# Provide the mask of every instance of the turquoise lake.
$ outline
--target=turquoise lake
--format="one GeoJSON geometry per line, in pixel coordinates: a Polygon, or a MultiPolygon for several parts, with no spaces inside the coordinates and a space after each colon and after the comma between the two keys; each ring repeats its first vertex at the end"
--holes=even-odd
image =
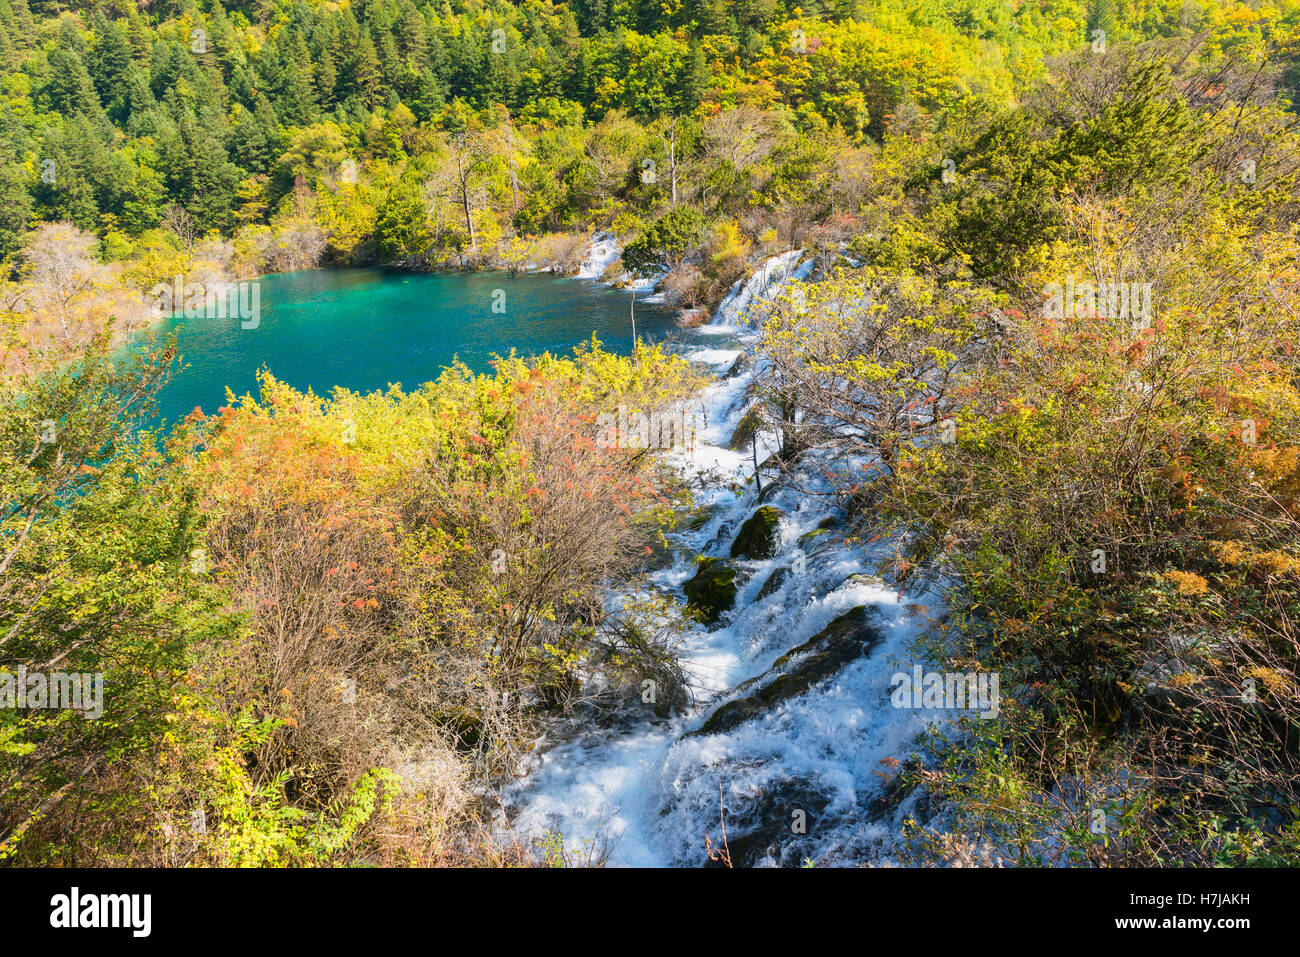
{"type": "MultiPolygon", "coordinates": [[[[256,373],[262,367],[297,388],[326,394],[336,385],[364,393],[399,383],[409,389],[436,378],[442,368],[458,358],[475,371],[488,371],[493,354],[567,353],[594,334],[609,351],[626,354],[632,350],[631,292],[612,289],[591,280],[491,272],[422,274],[380,269],[314,270],[261,278],[260,315],[256,328],[243,329],[239,319],[168,319],[162,330],[176,332],[183,365],[159,396],[159,416],[172,424],[198,407],[210,414],[226,403],[227,386],[240,396],[256,390],[256,373]]],[[[675,310],[646,301],[639,292],[635,311],[637,334],[644,340],[661,340],[674,330],[675,310]]]]}

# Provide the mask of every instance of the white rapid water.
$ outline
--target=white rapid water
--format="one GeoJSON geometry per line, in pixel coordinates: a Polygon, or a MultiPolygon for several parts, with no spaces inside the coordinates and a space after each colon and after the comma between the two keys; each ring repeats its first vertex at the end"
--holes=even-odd
{"type": "MultiPolygon", "coordinates": [[[[872,574],[881,551],[840,542],[837,528],[799,546],[799,539],[828,517],[840,518],[829,497],[805,493],[788,486],[768,490],[761,503],[781,510],[777,555],[762,561],[738,560],[736,605],[712,628],[693,624],[681,651],[695,698],[694,708],[661,720],[646,710],[607,725],[558,730],[539,741],[524,775],[504,795],[514,833],[534,838],[558,831],[571,853],[608,846],[611,866],[694,866],[706,863],[705,836],[721,844],[720,810],[725,808],[729,847],[752,864],[850,864],[886,858],[908,802],[875,821],[868,805],[880,795],[895,766],[911,753],[927,712],[896,709],[890,703],[890,677],[911,665],[907,646],[925,620],[927,596],[900,594],[872,574]],[[718,734],[690,736],[722,703],[744,695],[737,686],[768,671],[779,656],[809,640],[835,618],[860,606],[870,608],[880,637],[875,646],[803,694],[766,706],[751,719],[718,734]],[[770,574],[788,568],[780,587],[757,599],[770,574]]],[[[687,481],[705,480],[695,503],[710,510],[702,527],[673,534],[675,563],[646,577],[643,593],[670,593],[680,600],[696,554],[726,556],[740,524],[759,506],[750,453],[733,451],[727,445],[747,407],[755,368],[728,378],[722,377],[735,358],[758,338],[745,321],[792,276],[808,275],[797,251],[778,256],[732,290],[710,324],[697,328],[686,357],[712,366],[720,376],[701,396],[707,417],[693,454],[673,453],[670,460],[687,481]]],[[[805,489],[828,490],[810,467],[799,476],[805,489]]],[[[759,460],[774,449],[774,436],[760,435],[759,460]]]]}
{"type": "Polygon", "coordinates": [[[611,233],[600,232],[593,236],[590,249],[577,274],[577,278],[594,279],[601,279],[609,265],[620,255],[621,249],[615,237],[611,233]]]}
{"type": "Polygon", "coordinates": [[[774,301],[788,281],[805,279],[811,272],[815,264],[813,259],[802,260],[803,250],[792,250],[768,259],[763,266],[748,277],[736,281],[718,307],[714,323],[724,326],[746,326],[761,322],[764,317],[763,308],[774,301]]]}

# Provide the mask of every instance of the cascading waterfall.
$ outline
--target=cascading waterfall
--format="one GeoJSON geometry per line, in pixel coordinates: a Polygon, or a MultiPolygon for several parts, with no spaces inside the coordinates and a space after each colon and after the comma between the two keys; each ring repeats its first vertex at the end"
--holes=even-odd
{"type": "MultiPolygon", "coordinates": [[[[608,843],[610,864],[631,866],[698,865],[706,862],[705,837],[720,846],[724,818],[732,861],[738,865],[840,863],[886,858],[909,802],[884,810],[877,804],[895,764],[912,752],[928,713],[891,707],[890,677],[911,665],[908,645],[936,607],[934,596],[900,594],[872,573],[886,544],[869,547],[846,543],[836,535],[841,517],[826,496],[811,495],[787,483],[766,489],[759,503],[750,450],[734,451],[728,444],[749,405],[757,364],[730,376],[723,373],[758,337],[745,320],[774,300],[784,282],[809,275],[814,263],[795,251],[777,256],[732,289],[710,323],[693,330],[686,357],[714,368],[719,376],[700,396],[707,415],[691,455],[677,450],[668,457],[685,479],[704,486],[695,502],[709,517],[697,528],[671,534],[675,563],[645,576],[641,594],[668,593],[682,600],[682,585],[695,574],[697,554],[731,560],[737,570],[735,606],[715,626],[692,625],[681,652],[696,706],[661,719],[648,710],[608,726],[558,730],[540,740],[524,774],[504,795],[515,834],[535,836],[558,831],[572,852],[608,843]],[[729,559],[736,533],[761,504],[779,511],[772,557],[729,559]]],[[[809,461],[798,478],[803,490],[830,491],[809,461]]],[[[775,450],[775,436],[758,433],[758,460],[775,450]]],[[[610,595],[611,606],[636,596],[610,595]]]]}
{"type": "Polygon", "coordinates": [[[577,278],[592,279],[601,279],[605,271],[611,263],[619,257],[621,250],[615,237],[609,233],[602,232],[593,235],[590,249],[577,274],[577,278]]]}

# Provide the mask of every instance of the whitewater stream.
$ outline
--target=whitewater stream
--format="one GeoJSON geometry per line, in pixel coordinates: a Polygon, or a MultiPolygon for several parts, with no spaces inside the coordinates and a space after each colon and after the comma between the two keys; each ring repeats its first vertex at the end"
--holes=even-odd
{"type": "MultiPolygon", "coordinates": [[[[874,574],[884,547],[845,542],[842,516],[811,461],[792,482],[766,488],[760,502],[751,451],[733,451],[728,445],[750,402],[757,367],[751,356],[764,309],[787,280],[809,276],[813,263],[796,250],[771,259],[751,277],[736,284],[708,323],[693,330],[683,354],[715,371],[715,380],[701,393],[704,425],[691,452],[676,449],[667,459],[694,487],[702,524],[670,534],[674,563],[644,577],[638,597],[667,593],[684,602],[682,585],[696,573],[696,555],[727,557],[738,530],[761,504],[780,510],[774,557],[758,560],[735,559],[737,592],[734,606],[712,628],[692,623],[681,650],[695,705],[661,719],[648,707],[612,721],[576,727],[560,722],[538,742],[521,776],[504,794],[505,816],[516,835],[562,834],[566,851],[582,858],[605,858],[613,866],[698,866],[710,862],[705,842],[728,849],[735,866],[852,864],[887,859],[910,801],[881,801],[899,763],[914,751],[927,713],[891,707],[890,677],[913,666],[909,644],[938,605],[931,595],[901,594],[874,574]],[[820,672],[826,646],[809,641],[828,629],[851,637],[849,652],[820,672]],[[729,702],[731,714],[713,719],[716,733],[692,734],[729,702]],[[801,693],[787,695],[780,689],[808,676],[801,693]],[[752,359],[733,370],[737,357],[747,351],[752,359]]],[[[758,460],[774,450],[775,437],[760,433],[758,460]]],[[[602,242],[592,255],[609,262],[617,254],[602,242]]],[[[611,607],[637,594],[608,596],[611,607]]]]}

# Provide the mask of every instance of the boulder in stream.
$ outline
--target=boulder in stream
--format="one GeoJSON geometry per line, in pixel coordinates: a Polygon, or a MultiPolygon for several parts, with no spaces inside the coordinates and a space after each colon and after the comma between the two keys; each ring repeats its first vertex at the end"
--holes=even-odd
{"type": "Polygon", "coordinates": [[[791,566],[780,566],[773,571],[761,587],[754,601],[761,601],[780,589],[792,571],[791,566]]]}
{"type": "Polygon", "coordinates": [[[731,547],[730,554],[732,558],[766,559],[776,554],[778,526],[781,512],[773,506],[762,506],[742,525],[731,547]]]}
{"type": "Polygon", "coordinates": [[[729,443],[731,450],[744,451],[749,449],[762,423],[762,418],[756,407],[751,407],[742,417],[735,428],[729,443]]]}
{"type": "Polygon", "coordinates": [[[695,575],[682,586],[687,598],[687,609],[706,625],[713,625],[721,618],[722,614],[733,606],[737,592],[735,567],[725,560],[714,557],[707,557],[700,560],[699,567],[695,575]]]}
{"type": "Polygon", "coordinates": [[[798,540],[798,547],[806,550],[818,540],[828,534],[838,523],[834,517],[826,517],[818,524],[816,528],[802,535],[798,540]]]}
{"type": "Polygon", "coordinates": [[[752,363],[752,355],[748,352],[741,352],[734,361],[723,378],[730,379],[742,374],[747,371],[752,363]]]}
{"type": "Polygon", "coordinates": [[[817,683],[833,675],[850,662],[869,653],[884,636],[878,622],[880,612],[872,606],[859,606],[837,618],[807,641],[782,655],[765,674],[742,685],[745,694],[725,703],[712,714],[699,729],[687,733],[685,737],[723,733],[771,709],[774,705],[804,693],[817,683]]]}

